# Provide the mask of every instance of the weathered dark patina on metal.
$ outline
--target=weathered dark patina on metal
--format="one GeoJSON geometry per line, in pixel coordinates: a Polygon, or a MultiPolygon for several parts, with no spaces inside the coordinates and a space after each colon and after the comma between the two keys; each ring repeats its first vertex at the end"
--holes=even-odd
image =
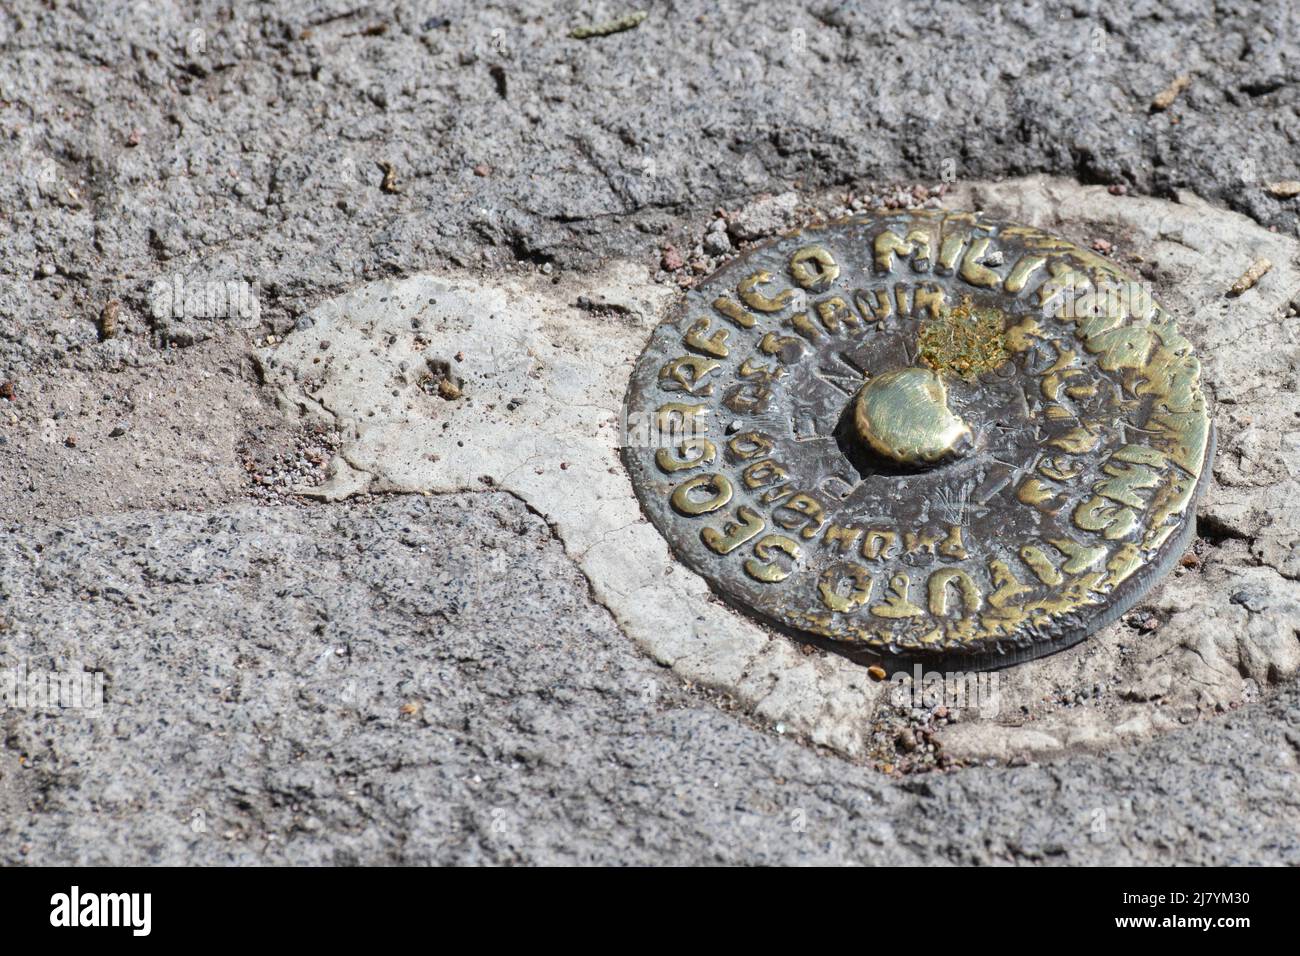
{"type": "Polygon", "coordinates": [[[1146,290],[1109,261],[1064,239],[970,214],[902,212],[807,229],[748,252],[705,280],[654,333],[631,378],[625,459],[645,511],[679,557],[739,608],[854,656],[917,660],[961,668],[997,667],[1067,647],[1126,611],[1184,549],[1193,528],[1195,503],[1213,451],[1213,435],[1192,347],[1146,290]]]}

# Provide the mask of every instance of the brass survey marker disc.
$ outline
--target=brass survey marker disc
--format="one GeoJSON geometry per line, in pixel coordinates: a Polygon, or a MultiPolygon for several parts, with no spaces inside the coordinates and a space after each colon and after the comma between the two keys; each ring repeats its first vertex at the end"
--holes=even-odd
{"type": "Polygon", "coordinates": [[[1124,613],[1181,554],[1194,528],[1195,503],[1213,452],[1213,435],[1193,348],[1147,291],[1109,261],[1064,239],[971,214],[900,212],[803,230],[746,253],[705,280],[655,331],[630,380],[625,460],[644,509],[679,558],[708,580],[722,598],[799,636],[826,639],[844,653],[932,661],[959,668],[997,667],[1065,648],[1124,613]]]}

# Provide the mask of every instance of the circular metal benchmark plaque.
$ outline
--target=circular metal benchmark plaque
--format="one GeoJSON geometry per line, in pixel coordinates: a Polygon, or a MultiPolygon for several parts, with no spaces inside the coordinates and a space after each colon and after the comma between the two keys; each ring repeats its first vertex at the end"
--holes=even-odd
{"type": "Polygon", "coordinates": [[[966,669],[1001,666],[1068,647],[1123,613],[1183,551],[1194,528],[1194,507],[1213,452],[1213,435],[1192,347],[1145,289],[1103,258],[1059,237],[965,213],[900,212],[807,229],[752,250],[709,277],[656,329],[631,378],[625,460],[644,509],[679,558],[707,579],[722,598],[792,633],[863,659],[895,658],[966,669]]]}

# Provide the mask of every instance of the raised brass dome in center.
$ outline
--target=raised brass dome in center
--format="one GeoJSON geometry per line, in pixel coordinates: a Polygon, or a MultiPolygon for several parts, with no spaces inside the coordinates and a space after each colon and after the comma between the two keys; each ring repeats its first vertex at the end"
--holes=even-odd
{"type": "Polygon", "coordinates": [[[926,368],[909,367],[892,370],[874,377],[862,386],[855,399],[854,418],[856,435],[878,454],[894,462],[911,467],[924,467],[958,456],[972,445],[972,432],[968,425],[948,408],[947,388],[939,374],[926,368]]]}

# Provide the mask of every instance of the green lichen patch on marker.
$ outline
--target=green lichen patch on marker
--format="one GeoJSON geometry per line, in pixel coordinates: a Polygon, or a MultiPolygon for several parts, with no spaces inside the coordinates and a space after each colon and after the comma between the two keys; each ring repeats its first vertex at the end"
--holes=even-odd
{"type": "Polygon", "coordinates": [[[922,327],[918,335],[919,357],[924,364],[938,372],[952,374],[969,381],[975,381],[980,375],[998,368],[1010,359],[1010,352],[1007,345],[1005,317],[1001,311],[991,308],[978,309],[974,306],[970,297],[966,295],[956,307],[942,309],[939,315],[922,327]]]}

